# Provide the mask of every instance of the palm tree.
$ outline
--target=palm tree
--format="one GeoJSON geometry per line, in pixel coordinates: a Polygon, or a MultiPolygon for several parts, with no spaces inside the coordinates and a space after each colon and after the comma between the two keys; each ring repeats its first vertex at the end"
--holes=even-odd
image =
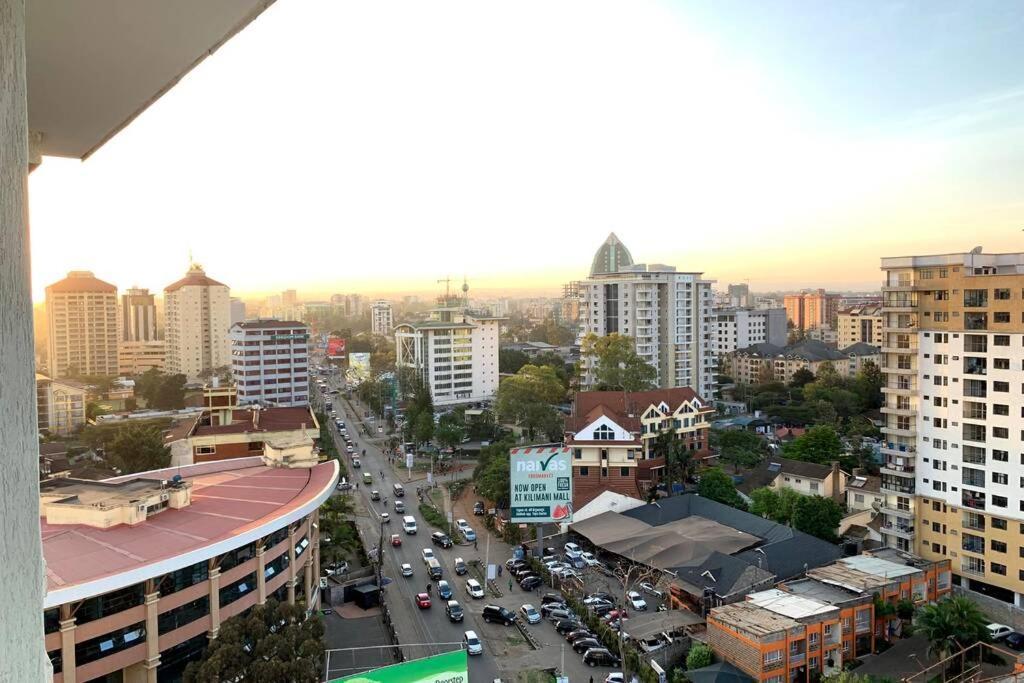
{"type": "Polygon", "coordinates": [[[962,596],[951,596],[937,603],[926,605],[919,610],[916,629],[927,638],[929,645],[928,651],[929,655],[941,660],[962,649],[978,642],[986,642],[990,640],[987,624],[988,620],[973,602],[962,596]]]}

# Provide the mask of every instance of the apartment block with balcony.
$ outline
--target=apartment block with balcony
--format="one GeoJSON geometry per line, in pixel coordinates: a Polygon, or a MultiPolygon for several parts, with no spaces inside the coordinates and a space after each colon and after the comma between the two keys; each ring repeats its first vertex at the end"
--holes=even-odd
{"type": "Polygon", "coordinates": [[[309,405],[309,327],[299,321],[253,320],[234,324],[230,331],[232,373],[237,391],[238,404],[256,403],[265,406],[291,407],[309,405]]]}
{"type": "Polygon", "coordinates": [[[788,320],[792,324],[794,329],[805,331],[825,327],[835,329],[836,319],[841,298],[839,294],[831,294],[822,289],[806,290],[798,293],[785,295],[783,305],[786,311],[788,320]]]}
{"type": "Polygon", "coordinates": [[[836,331],[838,348],[843,348],[858,343],[866,343],[880,348],[884,340],[883,331],[883,314],[881,305],[866,305],[864,306],[855,306],[840,310],[837,315],[836,331]]]}
{"type": "Polygon", "coordinates": [[[370,307],[371,315],[371,332],[376,335],[385,336],[391,336],[394,325],[393,310],[390,301],[379,300],[372,303],[370,307]]]}
{"type": "Polygon", "coordinates": [[[165,311],[166,371],[172,374],[184,374],[190,381],[198,379],[204,372],[230,365],[231,361],[228,333],[231,316],[230,290],[227,286],[208,277],[202,267],[197,264],[192,264],[186,276],[165,288],[165,311]]]}
{"type": "Polygon", "coordinates": [[[66,278],[46,287],[46,309],[48,329],[48,374],[55,378],[79,375],[96,375],[115,376],[118,371],[117,347],[119,335],[117,290],[115,286],[98,279],[90,271],[71,271],[66,278]]]}
{"type": "Polygon", "coordinates": [[[926,558],[952,558],[954,581],[967,588],[1024,608],[1024,480],[1019,471],[1024,462],[1024,436],[1019,423],[1024,414],[1024,386],[1020,380],[1024,364],[1024,253],[986,254],[977,249],[969,253],[882,259],[886,277],[883,306],[886,318],[885,375],[886,416],[883,481],[888,500],[899,503],[905,492],[913,493],[909,517],[901,514],[904,531],[912,520],[911,533],[886,540],[912,543],[917,553],[926,558]]]}

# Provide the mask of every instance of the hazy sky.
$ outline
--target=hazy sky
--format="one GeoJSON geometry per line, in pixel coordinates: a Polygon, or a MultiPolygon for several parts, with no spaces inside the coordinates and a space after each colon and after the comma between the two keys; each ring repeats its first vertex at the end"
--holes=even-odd
{"type": "Polygon", "coordinates": [[[626,0],[479,2],[280,0],[86,162],[48,158],[30,178],[35,296],[70,269],[89,269],[123,289],[136,284],[158,290],[184,274],[190,249],[211,275],[243,295],[295,287],[303,294],[355,291],[433,290],[439,276],[468,277],[474,290],[554,291],[563,281],[585,276],[593,253],[610,230],[616,232],[639,262],[661,262],[765,290],[799,286],[872,287],[880,283],[879,256],[966,250],[980,244],[990,251],[1022,250],[1024,219],[1024,13],[1017,1],[825,2],[753,0],[691,3],[626,0]]]}

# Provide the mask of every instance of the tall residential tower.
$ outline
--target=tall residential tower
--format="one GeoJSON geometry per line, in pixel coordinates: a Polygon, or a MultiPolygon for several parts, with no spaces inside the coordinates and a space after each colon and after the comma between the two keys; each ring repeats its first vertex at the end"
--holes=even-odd
{"type": "Polygon", "coordinates": [[[72,375],[116,375],[118,371],[117,287],[98,279],[89,271],[71,271],[67,277],[46,288],[46,307],[48,327],[48,369],[51,377],[60,378],[72,375]]]}
{"type": "Polygon", "coordinates": [[[207,277],[201,266],[193,264],[184,278],[165,288],[165,302],[166,372],[174,374],[184,374],[190,380],[196,380],[203,371],[228,366],[231,361],[228,333],[230,322],[230,291],[228,286],[207,277]]]}

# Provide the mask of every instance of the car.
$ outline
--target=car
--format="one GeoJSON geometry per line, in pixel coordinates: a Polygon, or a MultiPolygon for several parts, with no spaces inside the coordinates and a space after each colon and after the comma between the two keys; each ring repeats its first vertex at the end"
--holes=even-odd
{"type": "Polygon", "coordinates": [[[466,590],[472,599],[483,599],[485,596],[483,588],[477,580],[473,579],[469,579],[466,583],[466,590]]]}
{"type": "Polygon", "coordinates": [[[551,574],[563,580],[571,578],[579,578],[579,574],[573,569],[567,566],[562,566],[551,570],[551,574]]]}
{"type": "Polygon", "coordinates": [[[639,587],[642,592],[657,598],[662,598],[665,596],[663,592],[655,588],[654,585],[649,582],[640,582],[639,587]]]}
{"type": "Polygon", "coordinates": [[[466,631],[464,634],[464,641],[468,655],[479,655],[483,653],[482,643],[474,631],[466,631]]]}
{"type": "Polygon", "coordinates": [[[532,590],[543,583],[542,579],[538,576],[534,575],[529,575],[520,580],[519,585],[524,590],[532,590]]]}
{"type": "Polygon", "coordinates": [[[525,604],[520,607],[520,611],[525,621],[529,624],[536,624],[541,622],[542,618],[540,613],[530,604],[525,604]]]}
{"type": "Polygon", "coordinates": [[[346,451],[348,454],[352,454],[354,451],[354,450],[353,446],[349,445],[347,446],[346,447],[346,451]]]}
{"type": "Polygon", "coordinates": [[[592,553],[588,552],[583,552],[580,557],[587,566],[597,566],[600,564],[596,557],[592,553]]]}
{"type": "Polygon", "coordinates": [[[542,603],[541,610],[542,615],[547,616],[553,611],[560,610],[568,610],[568,606],[563,602],[550,602],[546,603],[542,603]]]}
{"type": "Polygon", "coordinates": [[[350,490],[353,486],[343,476],[337,485],[337,490],[342,491],[350,490]]]}
{"type": "Polygon", "coordinates": [[[462,557],[457,557],[454,561],[454,568],[456,575],[465,575],[468,571],[468,567],[462,557]]]}
{"type": "Polygon", "coordinates": [[[477,536],[475,532],[472,528],[468,526],[462,530],[463,535],[467,542],[474,542],[477,540],[477,536]]]}
{"type": "Polygon", "coordinates": [[[563,563],[558,560],[553,559],[545,562],[544,563],[545,568],[550,572],[554,572],[561,569],[566,569],[570,567],[563,563]]]}
{"type": "Polygon", "coordinates": [[[618,620],[622,618],[628,618],[628,615],[625,610],[613,609],[605,614],[602,618],[605,621],[609,623],[618,620]]]}
{"type": "Polygon", "coordinates": [[[1013,633],[1013,629],[1005,625],[997,623],[991,623],[986,626],[993,641],[999,641],[1013,633]]]}
{"type": "Polygon", "coordinates": [[[470,526],[466,520],[462,518],[455,520],[455,526],[459,531],[463,531],[470,526]]]}
{"type": "Polygon", "coordinates": [[[451,548],[453,544],[450,538],[441,531],[431,533],[431,542],[443,548],[451,548]]]}
{"type": "Polygon", "coordinates": [[[605,679],[603,683],[625,683],[625,678],[623,672],[617,672],[609,674],[605,679]]]}
{"type": "Polygon", "coordinates": [[[626,601],[633,609],[642,611],[648,608],[647,604],[643,597],[636,591],[628,591],[626,597],[626,601]]]}
{"type": "Polygon", "coordinates": [[[422,548],[421,553],[423,562],[426,563],[432,559],[436,559],[433,550],[430,548],[422,548]]]}
{"type": "Polygon", "coordinates": [[[592,648],[600,648],[601,644],[597,639],[588,637],[579,639],[572,643],[572,647],[575,652],[582,654],[592,648]]]}
{"type": "Polygon", "coordinates": [[[575,543],[568,542],[564,544],[563,549],[566,556],[576,558],[580,557],[583,551],[581,547],[575,543]]]}
{"type": "Polygon", "coordinates": [[[464,617],[463,607],[455,600],[448,600],[445,609],[446,614],[452,623],[461,622],[464,617]]]}
{"type": "Polygon", "coordinates": [[[550,592],[543,595],[540,601],[542,605],[553,603],[559,603],[564,604],[565,600],[563,596],[558,593],[550,592]]]}
{"type": "Polygon", "coordinates": [[[327,565],[325,569],[325,574],[328,576],[334,576],[344,574],[348,572],[348,562],[334,562],[327,565]]]}
{"type": "Polygon", "coordinates": [[[401,537],[397,534],[391,534],[391,545],[395,547],[399,547],[402,545],[402,541],[401,537]]]}
{"type": "Polygon", "coordinates": [[[581,623],[579,621],[572,619],[566,619],[555,622],[555,628],[558,633],[564,635],[580,628],[581,623]]]}
{"type": "Polygon", "coordinates": [[[381,523],[390,523],[391,521],[390,514],[387,512],[382,512],[380,516],[380,519],[381,523]]]}
{"type": "Polygon", "coordinates": [[[593,632],[586,628],[580,628],[566,634],[565,638],[567,642],[572,643],[582,638],[594,638],[598,637],[593,632]]]}
{"type": "Polygon", "coordinates": [[[394,511],[399,514],[403,514],[406,510],[405,503],[399,499],[394,502],[394,511]]]}
{"type": "Polygon", "coordinates": [[[352,466],[357,469],[361,468],[361,462],[358,458],[354,458],[352,461],[352,466]]]}
{"type": "Polygon", "coordinates": [[[445,580],[440,580],[437,585],[438,595],[441,599],[448,600],[452,598],[453,593],[449,583],[445,580]]]}
{"type": "Polygon", "coordinates": [[[586,595],[585,598],[598,598],[603,600],[607,602],[614,602],[614,597],[610,593],[604,592],[595,592],[586,595]]]}
{"type": "Polygon", "coordinates": [[[614,606],[610,603],[598,603],[589,606],[591,612],[598,616],[603,616],[614,610],[614,606]]]}
{"type": "Polygon", "coordinates": [[[412,565],[408,563],[403,563],[401,566],[401,572],[403,576],[408,577],[413,577],[414,573],[412,565]]]}
{"type": "Polygon", "coordinates": [[[1024,634],[1015,631],[1009,634],[1004,638],[1003,643],[1012,649],[1017,650],[1024,650],[1024,634]]]}
{"type": "Polygon", "coordinates": [[[417,606],[421,609],[426,609],[431,607],[431,601],[430,596],[426,593],[420,592],[415,597],[415,602],[417,606]]]}
{"type": "Polygon", "coordinates": [[[518,580],[526,576],[531,574],[535,574],[534,570],[530,566],[526,566],[519,569],[513,570],[510,572],[514,578],[518,580]]]}
{"type": "Polygon", "coordinates": [[[592,596],[584,599],[583,603],[588,606],[600,604],[607,604],[611,605],[612,601],[608,598],[596,596],[592,596]]]}
{"type": "Polygon", "coordinates": [[[578,617],[571,610],[565,609],[558,609],[554,610],[550,610],[545,616],[552,622],[556,622],[569,619],[578,621],[578,617]]]}
{"type": "Polygon", "coordinates": [[[379,501],[381,497],[379,491],[377,490],[372,490],[371,493],[371,500],[374,501],[379,501]]]}
{"type": "Polygon", "coordinates": [[[497,605],[484,605],[482,612],[482,618],[487,623],[497,622],[506,626],[515,625],[516,617],[515,613],[508,609],[497,605]]]}
{"type": "Polygon", "coordinates": [[[620,659],[605,648],[601,647],[593,648],[586,651],[583,656],[583,663],[592,667],[601,666],[616,667],[620,666],[620,659]]]}
{"type": "Polygon", "coordinates": [[[483,501],[476,501],[473,508],[473,514],[479,516],[485,514],[485,507],[483,501]]]}
{"type": "Polygon", "coordinates": [[[528,567],[530,563],[525,560],[512,558],[506,562],[506,567],[509,571],[513,571],[524,567],[528,567]]]}

